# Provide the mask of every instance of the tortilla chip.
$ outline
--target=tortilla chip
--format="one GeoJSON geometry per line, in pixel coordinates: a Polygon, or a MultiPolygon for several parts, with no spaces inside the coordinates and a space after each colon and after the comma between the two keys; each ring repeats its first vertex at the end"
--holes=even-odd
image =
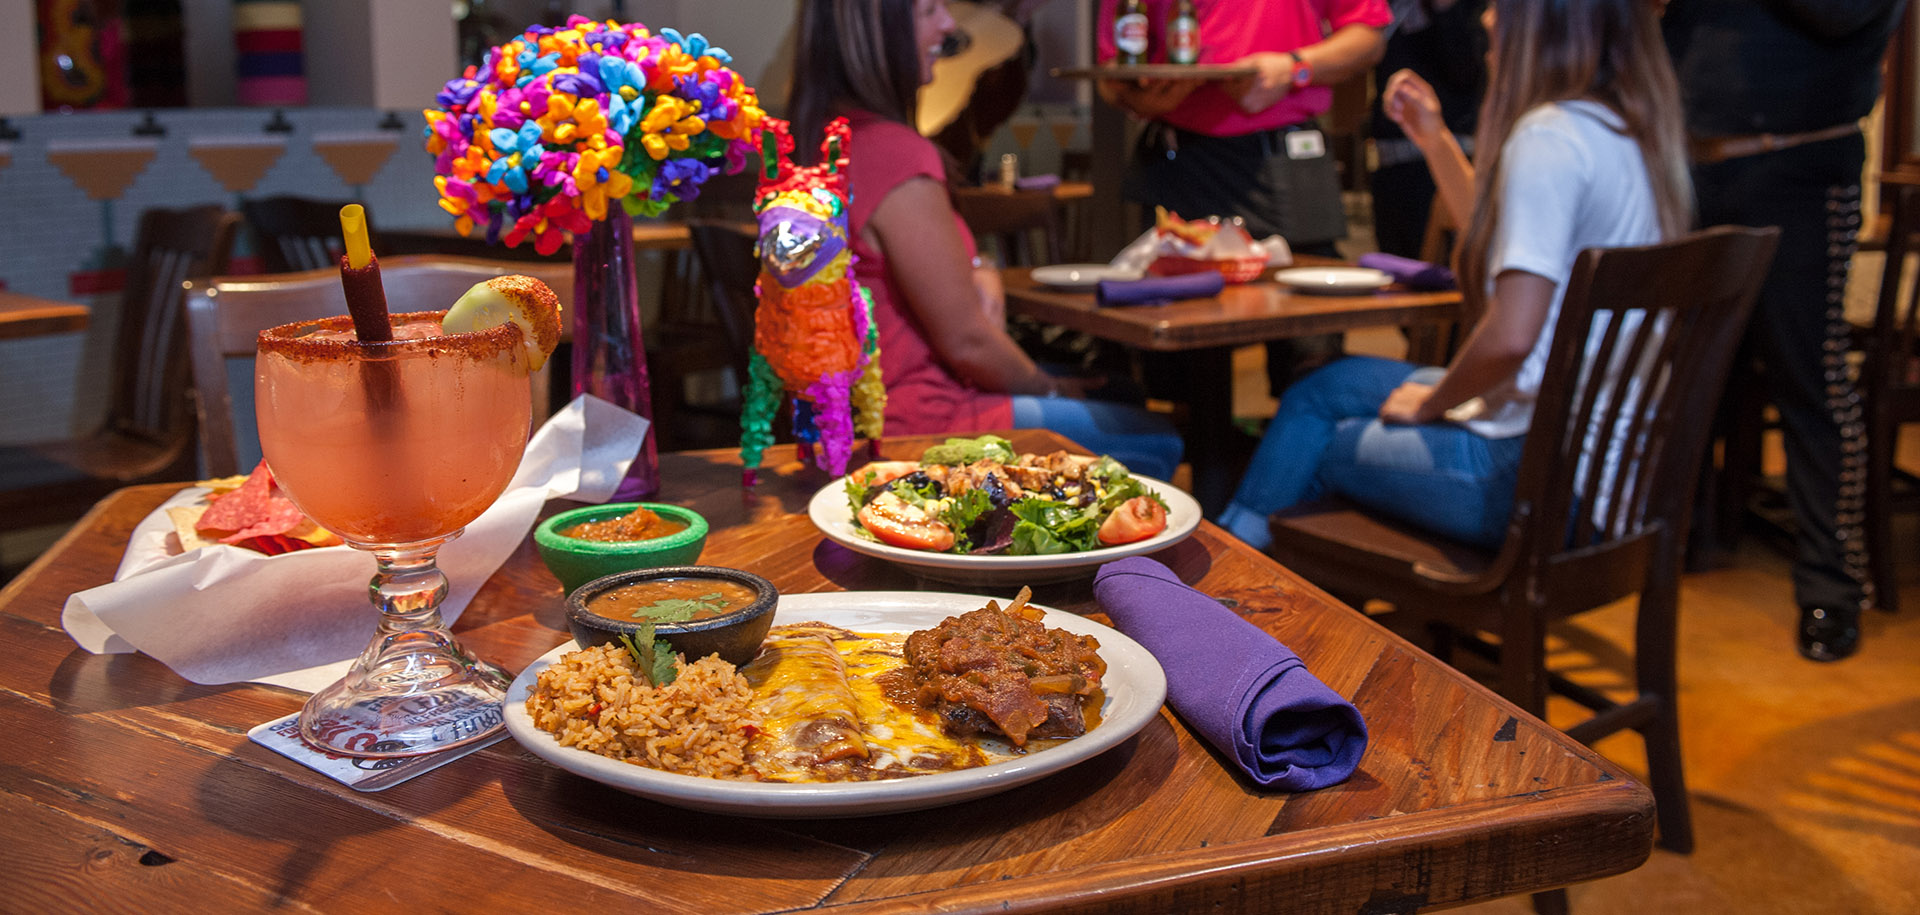
{"type": "Polygon", "coordinates": [[[220,542],[232,544],[253,537],[286,534],[307,520],[297,507],[274,487],[272,474],[263,460],[238,488],[215,501],[195,526],[202,534],[215,530],[231,532],[218,538],[220,542]]]}
{"type": "Polygon", "coordinates": [[[195,525],[209,507],[203,504],[172,506],[166,509],[182,553],[204,546],[213,545],[218,540],[205,538],[195,525]]]}
{"type": "Polygon", "coordinates": [[[323,547],[343,545],[344,541],[334,533],[323,528],[303,514],[301,523],[285,533],[286,537],[302,541],[313,546],[323,547]]]}
{"type": "Polygon", "coordinates": [[[249,479],[249,475],[236,475],[232,476],[196,481],[195,485],[209,490],[209,500],[216,500],[221,496],[239,488],[249,479]]]}

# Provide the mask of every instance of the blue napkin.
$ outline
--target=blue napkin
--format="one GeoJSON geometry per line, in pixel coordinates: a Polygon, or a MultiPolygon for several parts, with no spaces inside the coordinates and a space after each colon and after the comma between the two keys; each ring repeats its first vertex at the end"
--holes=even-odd
{"type": "Polygon", "coordinates": [[[1216,270],[1206,270],[1192,273],[1161,277],[1148,277],[1136,280],[1103,280],[1098,283],[1096,293],[1098,304],[1103,306],[1145,304],[1160,304],[1183,299],[1202,298],[1217,295],[1224,287],[1224,277],[1216,270]]]}
{"type": "Polygon", "coordinates": [[[1163,564],[1143,556],[1114,561],[1098,569],[1094,581],[1094,595],[1117,628],[1146,647],[1162,665],[1168,680],[1168,704],[1196,731],[1260,785],[1291,791],[1318,789],[1346,780],[1355,770],[1367,744],[1367,728],[1357,708],[1312,675],[1293,651],[1211,598],[1185,585],[1163,564]]]}
{"type": "Polygon", "coordinates": [[[1456,287],[1456,277],[1448,267],[1423,261],[1380,252],[1371,252],[1360,256],[1357,261],[1358,266],[1380,270],[1407,287],[1417,290],[1448,290],[1456,287]]]}

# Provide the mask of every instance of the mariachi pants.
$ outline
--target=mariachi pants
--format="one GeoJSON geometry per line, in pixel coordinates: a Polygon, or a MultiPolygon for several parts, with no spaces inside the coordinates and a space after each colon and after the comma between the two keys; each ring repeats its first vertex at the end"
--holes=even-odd
{"type": "Polygon", "coordinates": [[[1779,226],[1781,233],[1778,250],[1756,304],[1736,366],[1756,365],[1766,380],[1766,392],[1780,414],[1786,453],[1786,495],[1797,526],[1792,583],[1799,606],[1864,606],[1872,600],[1864,543],[1865,430],[1860,395],[1846,361],[1850,330],[1843,311],[1848,272],[1861,222],[1859,182],[1864,159],[1864,139],[1858,134],[1773,152],[1694,167],[1701,225],[1779,226]]]}

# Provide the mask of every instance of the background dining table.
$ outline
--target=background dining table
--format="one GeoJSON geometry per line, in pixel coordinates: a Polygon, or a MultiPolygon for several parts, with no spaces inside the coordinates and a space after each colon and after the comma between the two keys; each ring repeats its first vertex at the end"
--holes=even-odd
{"type": "MultiPolygon", "coordinates": [[[[775,820],[701,814],[634,797],[550,766],[509,739],[379,793],[358,793],[248,741],[247,729],[298,710],[304,695],[264,685],[194,685],[146,655],[89,655],[59,625],[66,595],[110,580],[134,525],[180,486],[151,485],[119,490],[0,593],[0,634],[10,654],[0,677],[0,841],[9,851],[0,892],[17,909],[433,911],[629,908],[688,913],[832,911],[1409,912],[1565,885],[1634,869],[1649,856],[1655,819],[1650,793],[1623,771],[1208,524],[1154,558],[1297,651],[1315,674],[1364,713],[1372,739],[1355,775],[1340,785],[1298,794],[1259,789],[1165,709],[1134,737],[1092,760],[1001,794],[920,812],[851,819],[775,820]]],[[[695,507],[713,526],[702,562],[756,571],[788,593],[921,589],[902,568],[825,541],[804,512],[810,496],[832,480],[782,446],[771,450],[755,490],[741,490],[739,458],[730,450],[663,454],[659,500],[695,507]]],[[[561,589],[527,542],[487,583],[456,626],[469,648],[516,671],[567,640],[561,589]]],[[[1037,587],[1036,602],[1105,621],[1086,580],[1037,587]]],[[[1044,430],[1006,433],[1020,450],[1050,450],[1070,443],[1044,430]]],[[[887,458],[914,458],[931,439],[885,442],[887,458]]],[[[286,614],[299,614],[299,594],[286,594],[286,614]]]]}
{"type": "Polygon", "coordinates": [[[85,303],[48,299],[0,289],[0,339],[11,339],[74,332],[85,330],[90,321],[90,307],[85,303]]]}
{"type": "MultiPolygon", "coordinates": [[[[1443,324],[1457,319],[1460,296],[1456,291],[1415,291],[1399,286],[1353,295],[1304,294],[1271,279],[1271,272],[1254,282],[1227,284],[1218,295],[1154,305],[1100,306],[1093,289],[1054,289],[1034,279],[1031,268],[1009,268],[1002,273],[1008,311],[1144,351],[1176,354],[1191,398],[1187,457],[1193,468],[1193,493],[1210,518],[1225,507],[1238,473],[1233,458],[1232,352],[1237,347],[1274,340],[1379,327],[1443,324]]],[[[1311,256],[1297,256],[1294,266],[1338,266],[1344,262],[1311,256]]]]}

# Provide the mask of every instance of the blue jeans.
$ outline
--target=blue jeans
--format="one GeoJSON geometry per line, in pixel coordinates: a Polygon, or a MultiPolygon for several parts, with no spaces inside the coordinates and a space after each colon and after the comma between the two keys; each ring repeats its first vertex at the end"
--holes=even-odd
{"type": "Polygon", "coordinates": [[[1134,406],[1106,401],[1015,395],[1011,397],[1014,428],[1045,428],[1072,439],[1092,453],[1109,455],[1124,464],[1133,472],[1165,481],[1170,479],[1181,460],[1184,443],[1178,432],[1166,417],[1134,406]]]}
{"type": "Polygon", "coordinates": [[[1434,383],[1445,370],[1417,367],[1404,362],[1364,356],[1345,358],[1314,372],[1288,389],[1219,525],[1251,545],[1264,549],[1271,541],[1267,517],[1276,511],[1329,494],[1338,494],[1367,507],[1467,543],[1491,547],[1504,541],[1524,438],[1489,439],[1446,421],[1415,426],[1383,424],[1376,416],[1381,403],[1402,382],[1434,383]]]}

